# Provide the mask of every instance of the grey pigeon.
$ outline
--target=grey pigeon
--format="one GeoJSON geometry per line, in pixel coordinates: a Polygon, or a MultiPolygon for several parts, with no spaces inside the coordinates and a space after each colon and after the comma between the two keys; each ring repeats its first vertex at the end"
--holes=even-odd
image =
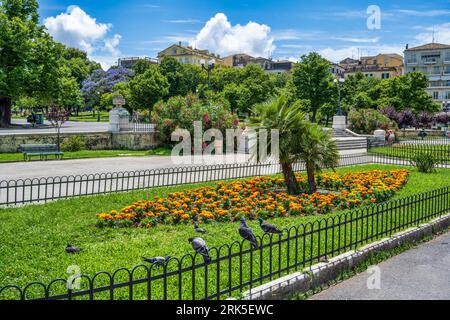
{"type": "Polygon", "coordinates": [[[243,238],[251,243],[252,247],[257,248],[258,246],[258,244],[255,236],[250,228],[247,224],[246,221],[247,220],[243,217],[241,220],[240,224],[239,233],[241,236],[243,238]]]}
{"type": "Polygon", "coordinates": [[[153,257],[151,258],[143,257],[142,260],[151,264],[155,264],[157,266],[162,266],[171,259],[171,256],[162,257],[158,256],[160,257],[153,257]]]}
{"type": "Polygon", "coordinates": [[[199,227],[197,223],[196,224],[195,222],[194,227],[195,232],[203,234],[207,233],[206,232],[206,230],[202,228],[199,227]]]}
{"type": "Polygon", "coordinates": [[[81,251],[81,249],[70,244],[68,244],[65,249],[66,253],[73,254],[82,252],[81,251]]]}
{"type": "Polygon", "coordinates": [[[272,224],[265,222],[262,218],[258,218],[258,220],[260,224],[261,229],[266,233],[271,234],[282,234],[283,232],[275,226],[272,224]]]}
{"type": "Polygon", "coordinates": [[[210,263],[211,261],[208,250],[209,250],[207,246],[205,241],[201,238],[198,237],[194,238],[190,238],[187,240],[191,243],[192,247],[195,251],[203,256],[205,264],[206,263],[210,263]]]}

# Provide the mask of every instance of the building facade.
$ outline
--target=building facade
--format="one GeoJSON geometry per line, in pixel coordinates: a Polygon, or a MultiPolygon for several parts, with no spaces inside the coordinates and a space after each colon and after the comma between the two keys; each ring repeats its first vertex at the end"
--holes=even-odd
{"type": "Polygon", "coordinates": [[[342,61],[341,61],[340,65],[345,68],[344,74],[344,78],[357,73],[362,73],[367,77],[371,77],[381,79],[386,79],[401,75],[403,74],[404,70],[403,56],[396,54],[379,54],[375,56],[368,56],[362,57],[358,60],[348,58],[342,61]]]}
{"type": "Polygon", "coordinates": [[[405,56],[405,73],[416,72],[421,72],[426,74],[429,78],[429,85],[427,92],[432,96],[435,101],[443,106],[443,108],[450,108],[450,45],[435,43],[431,43],[426,45],[410,48],[407,46],[404,52],[405,56]]]}
{"type": "Polygon", "coordinates": [[[146,57],[125,57],[127,58],[122,58],[118,59],[118,66],[129,69],[132,69],[137,62],[140,61],[146,61],[152,64],[156,64],[159,62],[155,59],[154,59],[146,57]]]}
{"type": "Polygon", "coordinates": [[[203,59],[206,63],[209,61],[214,60],[215,64],[224,64],[224,60],[219,57],[221,56],[211,53],[207,50],[202,50],[196,49],[190,46],[182,46],[181,42],[173,45],[158,53],[158,59],[160,63],[164,58],[168,57],[172,57],[181,63],[190,64],[195,64],[200,65],[203,59]]]}
{"type": "Polygon", "coordinates": [[[234,54],[224,58],[224,64],[230,67],[235,67],[237,68],[244,67],[249,64],[256,64],[269,73],[282,73],[291,71],[295,63],[287,60],[275,60],[262,57],[253,57],[249,55],[245,54],[234,54]]]}
{"type": "Polygon", "coordinates": [[[330,62],[330,73],[334,75],[337,78],[344,78],[345,70],[346,69],[339,64],[334,63],[330,62]]]}

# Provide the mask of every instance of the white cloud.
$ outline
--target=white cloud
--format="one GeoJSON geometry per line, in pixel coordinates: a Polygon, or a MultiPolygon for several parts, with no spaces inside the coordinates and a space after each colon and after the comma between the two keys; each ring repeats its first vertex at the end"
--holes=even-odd
{"type": "Polygon", "coordinates": [[[120,54],[120,50],[117,48],[120,43],[121,37],[122,39],[121,35],[117,34],[116,34],[111,38],[105,39],[104,41],[105,45],[104,46],[105,50],[112,54],[113,56],[117,56],[120,54]]]}
{"type": "Polygon", "coordinates": [[[210,50],[212,52],[220,54],[224,56],[237,53],[246,53],[255,56],[269,56],[275,50],[274,37],[270,35],[271,29],[269,26],[250,21],[245,25],[236,24],[233,27],[224,13],[218,13],[208,21],[203,28],[191,42],[189,43],[197,48],[210,50]]]}
{"type": "Polygon", "coordinates": [[[378,43],[380,39],[379,37],[369,38],[365,38],[347,37],[337,37],[333,39],[335,40],[347,42],[360,43],[378,43]]]}
{"type": "Polygon", "coordinates": [[[411,16],[424,17],[434,17],[446,15],[450,15],[450,10],[420,10],[422,11],[417,10],[400,9],[394,11],[405,15],[411,16]]]}
{"type": "Polygon", "coordinates": [[[434,34],[435,42],[439,43],[443,43],[447,44],[450,43],[450,23],[446,23],[432,27],[428,27],[424,28],[425,32],[424,32],[417,34],[415,38],[422,44],[428,43],[432,42],[433,36],[433,32],[434,30],[434,34]]]}
{"type": "Polygon", "coordinates": [[[384,45],[379,45],[375,46],[358,46],[360,47],[353,46],[349,47],[333,48],[329,47],[324,49],[318,50],[317,52],[327,59],[333,62],[338,62],[348,57],[357,59],[361,56],[375,55],[381,53],[396,53],[402,55],[403,53],[404,47],[400,46],[384,45]]]}
{"type": "Polygon", "coordinates": [[[69,6],[65,12],[53,17],[49,17],[44,20],[44,24],[50,34],[58,41],[70,47],[74,47],[86,51],[89,57],[93,60],[101,51],[108,52],[109,56],[102,55],[101,61],[102,67],[107,68],[113,64],[120,52],[118,49],[121,37],[118,33],[111,38],[107,38],[108,33],[113,25],[106,23],[100,23],[94,18],[89,15],[78,6],[69,6]]]}

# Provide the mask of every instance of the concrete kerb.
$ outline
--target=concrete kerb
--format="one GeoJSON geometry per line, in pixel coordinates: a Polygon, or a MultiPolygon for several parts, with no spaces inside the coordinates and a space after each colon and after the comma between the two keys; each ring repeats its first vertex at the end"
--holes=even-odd
{"type": "Polygon", "coordinates": [[[450,213],[441,217],[434,219],[427,223],[402,231],[391,236],[369,244],[356,250],[353,250],[332,258],[327,262],[317,264],[303,270],[303,272],[298,272],[291,274],[244,292],[242,300],[276,300],[286,298],[293,294],[305,293],[310,290],[318,287],[334,279],[343,272],[351,269],[355,266],[368,258],[370,254],[384,250],[392,249],[406,243],[415,242],[425,237],[433,234],[450,226],[450,213]]]}

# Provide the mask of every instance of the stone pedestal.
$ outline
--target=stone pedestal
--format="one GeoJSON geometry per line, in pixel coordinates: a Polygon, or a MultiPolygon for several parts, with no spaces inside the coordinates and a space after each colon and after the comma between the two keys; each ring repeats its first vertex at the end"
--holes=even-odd
{"type": "Polygon", "coordinates": [[[374,136],[376,140],[376,141],[380,141],[382,142],[386,140],[386,131],[384,130],[378,129],[380,130],[375,130],[374,132],[374,136]]]}
{"type": "Polygon", "coordinates": [[[334,116],[333,119],[333,127],[331,128],[338,130],[344,130],[347,128],[346,117],[347,116],[334,116]]]}
{"type": "Polygon", "coordinates": [[[114,107],[109,113],[109,131],[112,132],[118,132],[129,129],[129,114],[127,110],[121,107],[114,107]]]}

